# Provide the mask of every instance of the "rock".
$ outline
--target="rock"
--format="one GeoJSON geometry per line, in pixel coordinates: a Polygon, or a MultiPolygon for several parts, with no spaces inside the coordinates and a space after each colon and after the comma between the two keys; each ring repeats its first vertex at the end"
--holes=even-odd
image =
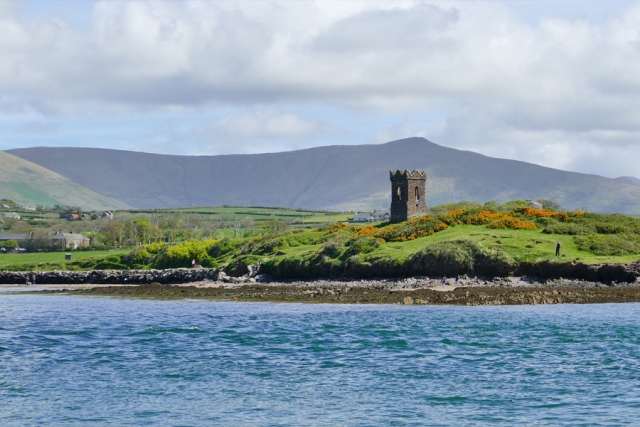
{"type": "Polygon", "coordinates": [[[415,302],[414,301],[411,297],[408,296],[403,299],[403,304],[407,305],[411,305],[415,302]]]}

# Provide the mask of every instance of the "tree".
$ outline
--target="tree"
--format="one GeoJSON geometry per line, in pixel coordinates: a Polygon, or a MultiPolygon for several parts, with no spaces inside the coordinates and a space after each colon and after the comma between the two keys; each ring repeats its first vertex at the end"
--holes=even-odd
{"type": "Polygon", "coordinates": [[[288,229],[288,225],[285,221],[275,219],[273,220],[264,221],[262,225],[266,232],[269,233],[274,233],[288,229]]]}
{"type": "Polygon", "coordinates": [[[14,226],[19,220],[18,218],[9,216],[7,216],[3,218],[4,224],[5,222],[6,228],[7,230],[11,230],[14,226]]]}
{"type": "Polygon", "coordinates": [[[7,240],[2,244],[6,249],[10,250],[18,248],[19,246],[18,242],[15,240],[7,240]]]}
{"type": "Polygon", "coordinates": [[[35,232],[30,239],[26,239],[23,243],[24,247],[30,252],[41,251],[50,251],[53,247],[53,242],[51,237],[48,233],[40,232],[35,232]]]}
{"type": "Polygon", "coordinates": [[[114,246],[120,246],[124,237],[125,228],[123,222],[119,221],[110,221],[105,223],[100,232],[104,235],[104,243],[114,246]]]}

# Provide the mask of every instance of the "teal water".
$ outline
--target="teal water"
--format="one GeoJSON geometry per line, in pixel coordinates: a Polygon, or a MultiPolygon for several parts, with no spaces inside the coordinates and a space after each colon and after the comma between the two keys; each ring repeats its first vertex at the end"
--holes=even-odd
{"type": "Polygon", "coordinates": [[[640,419],[640,304],[625,304],[494,307],[462,307],[360,306],[213,302],[209,301],[162,301],[57,295],[1,295],[0,300],[0,425],[69,426],[77,425],[168,426],[216,425],[242,426],[315,425],[321,426],[524,425],[551,426],[637,425],[640,419]]]}

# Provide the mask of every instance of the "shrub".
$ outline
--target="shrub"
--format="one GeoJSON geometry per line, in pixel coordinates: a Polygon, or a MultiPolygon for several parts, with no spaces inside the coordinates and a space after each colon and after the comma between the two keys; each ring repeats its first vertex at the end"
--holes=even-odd
{"type": "Polygon", "coordinates": [[[557,212],[544,209],[538,209],[525,206],[519,206],[513,210],[513,213],[519,213],[527,217],[539,218],[546,217],[550,217],[559,219],[561,221],[566,221],[570,216],[565,212],[557,212]]]}
{"type": "Polygon", "coordinates": [[[601,234],[640,234],[640,220],[627,216],[619,214],[608,215],[600,214],[581,213],[581,214],[576,213],[570,218],[569,222],[584,225],[592,229],[601,234]]]}
{"type": "Polygon", "coordinates": [[[336,258],[337,257],[341,254],[343,247],[342,243],[334,241],[330,241],[323,246],[320,251],[322,254],[332,258],[336,258]]]}
{"type": "Polygon", "coordinates": [[[153,258],[144,246],[133,250],[127,254],[122,257],[122,262],[130,265],[133,264],[149,264],[153,259],[153,258]]]}
{"type": "Polygon", "coordinates": [[[377,248],[384,242],[380,239],[373,236],[367,235],[365,236],[360,236],[350,240],[346,244],[348,247],[344,254],[347,256],[351,256],[355,255],[364,254],[371,252],[377,248]]]}
{"type": "Polygon", "coordinates": [[[561,223],[555,222],[550,224],[543,229],[543,233],[548,234],[576,235],[582,235],[591,234],[595,233],[595,227],[593,227],[588,224],[573,223],[571,222],[561,223]]]}
{"type": "Polygon", "coordinates": [[[511,258],[503,252],[486,250],[480,243],[467,239],[439,242],[427,246],[407,260],[406,264],[408,272],[426,274],[443,274],[448,275],[477,273],[489,275],[506,275],[514,268],[515,264],[511,258]]]}
{"type": "MultiPolygon", "coordinates": [[[[241,240],[227,238],[223,238],[215,243],[210,247],[207,254],[213,258],[219,258],[235,252],[245,243],[241,240]]],[[[261,239],[257,240],[260,241],[261,239]]]]}
{"type": "Polygon", "coordinates": [[[218,241],[211,239],[204,241],[197,240],[187,241],[173,246],[169,246],[162,254],[158,256],[155,262],[155,266],[162,268],[168,268],[189,267],[194,258],[200,265],[207,266],[212,266],[212,261],[208,254],[209,249],[218,241]]]}
{"type": "Polygon", "coordinates": [[[621,235],[597,235],[578,236],[574,238],[579,249],[590,252],[596,255],[608,255],[613,256],[617,255],[640,254],[640,236],[627,234],[621,235]]]}
{"type": "Polygon", "coordinates": [[[19,246],[18,242],[15,240],[8,240],[4,242],[3,241],[2,246],[9,250],[18,248],[19,246]]]}
{"type": "Polygon", "coordinates": [[[422,250],[413,255],[410,259],[413,266],[435,274],[469,273],[473,271],[474,262],[477,254],[482,252],[482,246],[473,240],[462,240],[438,242],[427,246],[422,250]]]}
{"type": "Polygon", "coordinates": [[[499,228],[512,229],[537,229],[537,226],[533,222],[520,220],[520,219],[504,215],[504,217],[496,221],[492,222],[487,225],[488,228],[499,229],[499,228]]]}
{"type": "Polygon", "coordinates": [[[167,247],[167,243],[158,242],[157,243],[153,243],[145,245],[145,249],[149,252],[148,253],[157,255],[158,254],[165,248],[167,247]]]}
{"type": "Polygon", "coordinates": [[[98,263],[93,267],[97,270],[125,270],[129,268],[128,266],[117,262],[102,261],[98,263]]]}
{"type": "Polygon", "coordinates": [[[281,237],[275,237],[271,238],[264,238],[260,240],[258,244],[254,246],[250,252],[254,254],[263,255],[267,255],[276,253],[280,249],[286,246],[285,240],[281,237]]]}

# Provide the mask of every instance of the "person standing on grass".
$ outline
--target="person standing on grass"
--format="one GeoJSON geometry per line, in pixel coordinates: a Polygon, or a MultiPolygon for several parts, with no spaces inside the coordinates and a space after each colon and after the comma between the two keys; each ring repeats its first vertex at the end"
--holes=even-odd
{"type": "Polygon", "coordinates": [[[193,259],[192,262],[192,268],[196,268],[196,266],[197,264],[195,259],[193,259]]]}
{"type": "Polygon", "coordinates": [[[556,246],[556,251],[555,256],[559,256],[560,254],[561,244],[558,240],[556,246]]]}

